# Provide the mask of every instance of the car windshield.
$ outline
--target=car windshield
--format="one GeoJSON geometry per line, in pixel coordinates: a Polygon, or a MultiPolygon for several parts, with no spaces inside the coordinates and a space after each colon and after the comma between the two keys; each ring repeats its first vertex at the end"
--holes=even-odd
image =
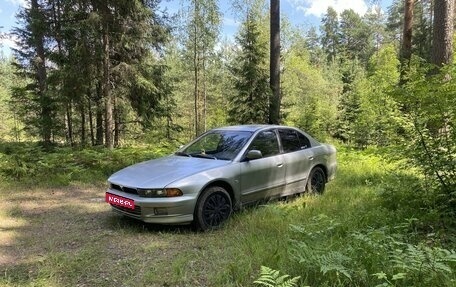
{"type": "Polygon", "coordinates": [[[206,158],[210,159],[229,160],[233,160],[252,135],[252,132],[242,131],[213,130],[205,134],[186,148],[177,152],[176,155],[185,156],[206,158]]]}

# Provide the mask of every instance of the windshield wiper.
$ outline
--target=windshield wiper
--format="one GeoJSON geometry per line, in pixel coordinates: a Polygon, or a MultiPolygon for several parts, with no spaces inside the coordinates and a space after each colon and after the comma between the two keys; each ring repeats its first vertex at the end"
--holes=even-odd
{"type": "Polygon", "coordinates": [[[177,151],[179,152],[175,152],[175,155],[182,156],[192,157],[193,156],[189,154],[181,151],[177,151]]]}
{"type": "Polygon", "coordinates": [[[217,157],[213,156],[214,155],[202,154],[192,154],[193,157],[205,158],[209,159],[213,159],[217,160],[217,157]]]}

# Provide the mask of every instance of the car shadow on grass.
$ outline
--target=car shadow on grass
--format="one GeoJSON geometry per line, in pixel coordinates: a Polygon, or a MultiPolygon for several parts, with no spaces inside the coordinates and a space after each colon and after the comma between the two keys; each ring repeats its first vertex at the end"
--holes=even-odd
{"type": "Polygon", "coordinates": [[[110,212],[104,219],[105,226],[109,229],[114,231],[118,230],[122,230],[132,232],[139,232],[162,233],[183,233],[187,234],[194,233],[195,230],[192,224],[178,225],[170,225],[158,224],[146,223],[126,216],[115,214],[114,212],[110,212]]]}

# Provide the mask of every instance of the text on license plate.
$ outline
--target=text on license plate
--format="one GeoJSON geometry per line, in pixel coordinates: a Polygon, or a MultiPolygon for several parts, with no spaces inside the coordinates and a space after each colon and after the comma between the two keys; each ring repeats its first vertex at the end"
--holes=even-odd
{"type": "Polygon", "coordinates": [[[115,195],[114,195],[110,193],[106,193],[106,197],[105,198],[106,202],[117,206],[120,206],[131,209],[135,209],[135,207],[134,200],[129,199],[115,195]]]}

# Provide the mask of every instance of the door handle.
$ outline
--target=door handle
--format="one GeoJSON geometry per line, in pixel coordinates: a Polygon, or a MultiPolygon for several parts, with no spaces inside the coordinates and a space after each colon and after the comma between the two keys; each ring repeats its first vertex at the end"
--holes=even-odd
{"type": "Polygon", "coordinates": [[[314,158],[313,156],[309,156],[308,158],[311,162],[314,158]]]}
{"type": "Polygon", "coordinates": [[[283,167],[283,163],[278,163],[277,166],[279,168],[283,167]]]}

